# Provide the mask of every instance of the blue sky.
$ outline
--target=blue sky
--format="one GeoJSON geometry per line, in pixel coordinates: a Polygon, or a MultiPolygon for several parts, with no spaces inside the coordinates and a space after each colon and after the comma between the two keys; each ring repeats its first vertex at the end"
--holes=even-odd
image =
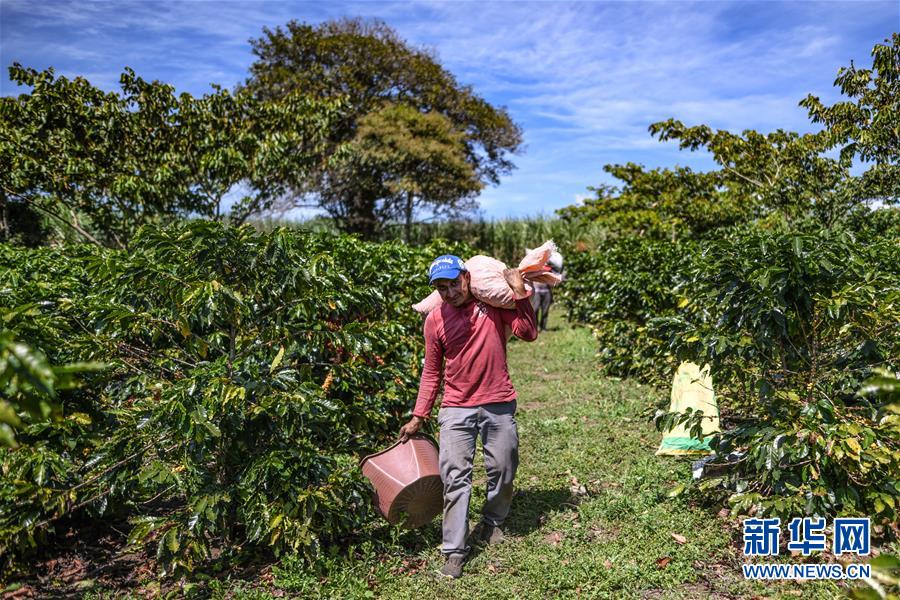
{"type": "MultiPolygon", "coordinates": [[[[900,28],[900,1],[833,2],[416,2],[162,1],[120,0],[113,2],[0,0],[0,60],[5,68],[15,61],[38,69],[53,66],[60,75],[83,76],[102,88],[115,90],[124,65],[146,79],[160,79],[195,95],[209,90],[211,82],[230,87],[243,80],[253,59],[248,40],[291,19],[314,23],[341,16],[381,17],[411,44],[431,48],[444,66],[493,104],[504,105],[525,131],[525,152],[515,160],[518,168],[498,186],[484,189],[479,201],[486,217],[548,214],[587,195],[587,186],[613,182],[602,170],[603,164],[633,161],[650,167],[680,164],[703,170],[713,165],[705,154],[683,152],[649,137],[648,124],[671,117],[731,130],[813,129],[798,101],[811,92],[832,103],[839,98],[832,83],[840,65],[870,65],[870,49],[900,28]]],[[[0,80],[0,94],[20,93],[5,75],[0,80]]]]}

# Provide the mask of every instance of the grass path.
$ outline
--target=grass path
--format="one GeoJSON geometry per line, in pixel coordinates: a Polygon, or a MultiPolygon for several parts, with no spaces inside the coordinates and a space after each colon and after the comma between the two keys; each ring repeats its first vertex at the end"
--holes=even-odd
{"type": "MultiPolygon", "coordinates": [[[[688,460],[653,456],[660,436],[640,413],[660,395],[658,391],[631,382],[608,379],[597,373],[594,342],[586,329],[561,328],[541,335],[537,342],[510,344],[510,369],[520,397],[518,415],[521,463],[517,478],[518,491],[507,526],[508,542],[477,552],[468,563],[462,580],[444,581],[434,574],[441,564],[439,519],[421,530],[401,533],[381,525],[371,532],[372,541],[360,544],[352,561],[334,560],[315,576],[288,561],[274,571],[273,584],[285,592],[310,597],[459,598],[727,598],[778,597],[841,598],[847,591],[830,582],[794,582],[764,585],[743,580],[736,519],[717,515],[718,507],[693,506],[686,497],[668,498],[667,491],[690,477],[688,460]],[[672,535],[684,536],[682,544],[672,535]]],[[[474,520],[484,499],[480,447],[471,515],[474,520]]]]}

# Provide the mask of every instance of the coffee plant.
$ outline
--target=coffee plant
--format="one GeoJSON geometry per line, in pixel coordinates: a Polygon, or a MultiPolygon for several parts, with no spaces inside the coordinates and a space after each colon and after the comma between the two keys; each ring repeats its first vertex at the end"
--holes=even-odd
{"type": "Polygon", "coordinates": [[[130,252],[87,246],[30,250],[0,245],[0,307],[4,322],[3,343],[26,347],[62,375],[79,369],[78,380],[50,392],[31,383],[27,393],[45,398],[46,411],[19,410],[3,423],[15,436],[16,447],[4,448],[0,481],[0,553],[7,564],[34,547],[69,517],[130,522],[129,544],[154,550],[165,571],[189,570],[213,556],[233,554],[248,546],[269,545],[275,549],[314,553],[323,542],[350,533],[370,518],[368,491],[356,467],[360,457],[392,440],[413,402],[421,357],[421,320],[408,306],[428,292],[425,270],[433,256],[449,250],[446,246],[414,249],[398,243],[370,244],[351,238],[306,234],[280,229],[262,235],[248,226],[233,228],[199,220],[166,229],[144,228],[129,242],[130,252]]]}
{"type": "MultiPolygon", "coordinates": [[[[872,68],[843,67],[835,82],[847,99],[827,107],[813,95],[800,102],[823,130],[805,135],[781,130],[772,133],[716,131],[705,125],[687,126],[674,119],[650,125],[650,132],[662,141],[675,140],[682,149],[708,151],[719,168],[703,175],[677,169],[646,172],[636,165],[625,171],[624,188],[598,188],[597,199],[561,212],[564,217],[612,223],[632,239],[614,240],[592,252],[569,253],[566,299],[570,319],[592,326],[600,344],[600,366],[612,374],[637,376],[657,384],[668,380],[675,365],[684,359],[710,364],[725,428],[711,440],[722,476],[702,481],[701,490],[727,490],[733,511],[787,517],[801,514],[871,516],[879,524],[895,524],[900,498],[900,409],[896,401],[896,374],[900,369],[900,242],[896,204],[900,203],[897,87],[900,34],[873,48],[872,68]],[[721,217],[702,209],[702,201],[723,202],[721,217]],[[647,224],[672,225],[670,243],[647,224]],[[678,240],[675,227],[685,227],[695,235],[687,243],[678,240]],[[646,219],[646,211],[659,211],[658,222],[646,219]]],[[[659,412],[655,419],[662,430],[682,422],[698,435],[704,414],[659,412]]]]}
{"type": "MultiPolygon", "coordinates": [[[[579,252],[575,247],[564,248],[568,278],[560,293],[571,321],[590,325],[599,343],[598,359],[601,369],[610,375],[635,378],[658,383],[670,375],[658,361],[658,356],[647,329],[652,318],[676,314],[679,298],[674,289],[680,281],[682,266],[698,248],[694,240],[671,242],[634,238],[621,238],[594,252],[579,252]]],[[[674,369],[671,359],[668,364],[674,369]]]]}
{"type": "Polygon", "coordinates": [[[738,231],[710,244],[684,271],[679,315],[654,319],[650,325],[659,355],[673,356],[711,364],[718,398],[730,408],[732,426],[713,439],[712,446],[721,457],[735,451],[743,455],[725,477],[704,483],[706,487],[721,485],[734,492],[730,501],[737,509],[756,506],[761,513],[785,517],[802,513],[864,515],[890,523],[896,520],[900,485],[900,412],[895,402],[869,394],[865,383],[880,369],[892,372],[900,368],[900,246],[893,237],[862,245],[848,232],[824,230],[778,233],[752,228],[738,231]]]}
{"type": "MultiPolygon", "coordinates": [[[[595,253],[570,253],[569,278],[564,294],[571,319],[591,325],[599,342],[599,365],[608,373],[665,384],[680,360],[710,363],[726,429],[710,441],[726,474],[700,483],[702,490],[728,489],[733,509],[785,517],[798,514],[865,515],[886,523],[895,521],[900,493],[900,418],[895,400],[872,394],[870,382],[880,370],[889,373],[900,371],[900,247],[895,236],[862,231],[859,239],[850,229],[822,229],[812,225],[801,231],[747,226],[721,233],[720,237],[680,244],[634,239],[617,243],[595,253]]],[[[679,421],[699,429],[703,414],[657,412],[657,425],[664,429],[679,421]]],[[[886,220],[876,211],[871,218],[875,225],[886,220]]]]}

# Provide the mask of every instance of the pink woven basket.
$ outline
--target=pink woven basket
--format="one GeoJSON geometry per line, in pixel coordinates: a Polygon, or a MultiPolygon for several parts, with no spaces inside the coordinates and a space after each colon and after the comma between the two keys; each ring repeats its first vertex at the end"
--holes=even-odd
{"type": "Polygon", "coordinates": [[[398,524],[407,528],[415,528],[429,523],[434,517],[442,512],[443,502],[443,489],[438,466],[439,451],[436,442],[428,436],[417,434],[405,442],[398,442],[385,450],[366,457],[360,463],[363,475],[369,479],[375,490],[374,503],[379,512],[392,524],[398,524]]]}

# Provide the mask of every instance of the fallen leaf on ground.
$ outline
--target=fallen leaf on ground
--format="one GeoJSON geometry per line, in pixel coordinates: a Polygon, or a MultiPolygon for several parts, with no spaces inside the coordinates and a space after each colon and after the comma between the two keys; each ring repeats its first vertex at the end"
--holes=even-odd
{"type": "Polygon", "coordinates": [[[570,481],[570,493],[574,496],[582,496],[587,495],[587,491],[585,486],[580,483],[577,478],[573,476],[570,481]]]}
{"type": "Polygon", "coordinates": [[[20,600],[28,598],[37,598],[37,593],[31,586],[23,585],[23,586],[13,591],[5,593],[3,596],[4,600],[8,599],[11,600],[20,600]]]}
{"type": "Polygon", "coordinates": [[[84,564],[80,559],[74,559],[69,567],[61,572],[58,576],[61,579],[66,580],[71,578],[76,575],[80,574],[84,569],[84,564]]]}
{"type": "Polygon", "coordinates": [[[656,564],[658,568],[662,569],[666,568],[670,561],[671,561],[671,557],[666,556],[661,558],[657,559],[656,564]]]}
{"type": "Polygon", "coordinates": [[[559,544],[562,540],[564,536],[561,532],[553,532],[545,536],[545,542],[555,546],[559,544]]]}
{"type": "Polygon", "coordinates": [[[671,533],[671,535],[675,541],[679,544],[685,544],[687,540],[684,536],[675,533],[671,533]]]}

